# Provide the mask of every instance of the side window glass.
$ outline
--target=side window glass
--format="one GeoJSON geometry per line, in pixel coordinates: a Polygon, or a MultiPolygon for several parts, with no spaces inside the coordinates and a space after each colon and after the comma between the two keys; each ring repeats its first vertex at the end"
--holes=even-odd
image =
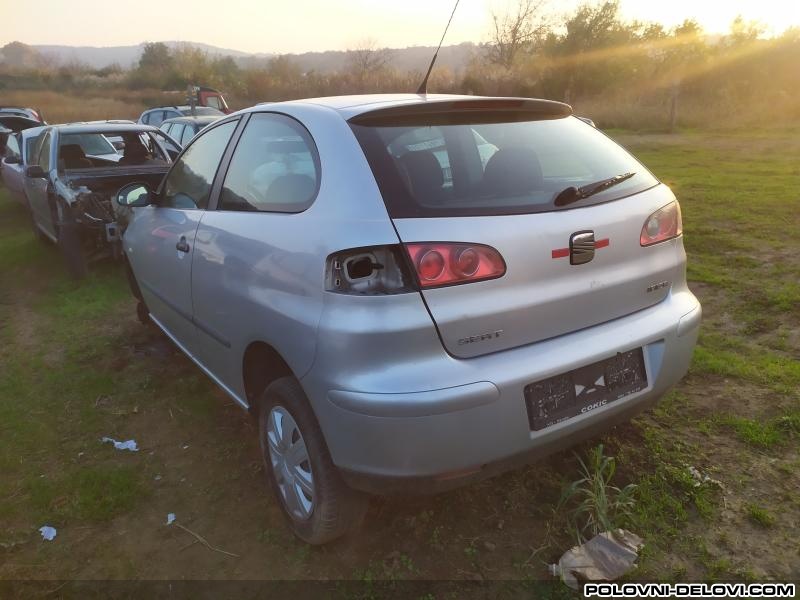
{"type": "Polygon", "coordinates": [[[171,159],[175,159],[182,149],[174,143],[167,136],[160,132],[151,132],[161,144],[162,144],[169,154],[171,159]]]}
{"type": "Polygon", "coordinates": [[[12,134],[7,138],[6,143],[6,157],[20,158],[20,149],[19,142],[16,136],[12,134]]]}
{"type": "Polygon", "coordinates": [[[194,130],[193,125],[187,124],[184,129],[181,137],[180,142],[182,146],[186,146],[193,137],[194,135],[194,130]]]}
{"type": "Polygon", "coordinates": [[[29,165],[32,164],[37,164],[38,156],[38,149],[40,148],[43,137],[41,133],[35,137],[28,138],[25,142],[25,163],[29,165]]]}
{"type": "Polygon", "coordinates": [[[52,137],[50,132],[47,132],[43,141],[39,154],[39,158],[38,163],[46,173],[50,171],[50,153],[51,141],[52,137]]]}
{"type": "Polygon", "coordinates": [[[149,114],[148,119],[149,119],[148,123],[153,126],[159,126],[165,119],[164,115],[164,111],[158,110],[157,111],[153,111],[149,114]]]}
{"type": "Polygon", "coordinates": [[[184,127],[184,123],[174,123],[171,128],[169,134],[175,140],[180,142],[181,137],[184,127]]]}
{"type": "Polygon", "coordinates": [[[161,206],[166,207],[186,209],[206,209],[213,180],[223,154],[237,124],[237,121],[231,121],[208,131],[203,135],[197,138],[176,163],[164,183],[161,206]]]}
{"type": "Polygon", "coordinates": [[[279,114],[261,113],[252,116],[238,143],[230,164],[222,191],[220,206],[222,210],[280,212],[301,212],[310,206],[316,197],[320,178],[319,159],[315,144],[307,130],[295,120],[279,114]]]}
{"type": "Polygon", "coordinates": [[[172,126],[172,123],[162,123],[159,127],[163,132],[169,133],[170,130],[172,126]]]}

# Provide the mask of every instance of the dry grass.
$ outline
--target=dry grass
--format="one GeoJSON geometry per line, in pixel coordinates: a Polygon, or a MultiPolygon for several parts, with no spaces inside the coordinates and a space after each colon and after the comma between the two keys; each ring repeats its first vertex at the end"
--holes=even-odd
{"type": "MultiPolygon", "coordinates": [[[[33,107],[41,110],[48,122],[53,123],[107,119],[136,119],[146,108],[162,104],[180,104],[184,102],[184,92],[164,92],[146,89],[133,91],[125,88],[107,88],[63,93],[41,90],[20,90],[3,92],[0,103],[33,107]]],[[[626,98],[576,99],[574,106],[576,114],[592,118],[601,128],[646,131],[664,131],[668,130],[669,108],[666,103],[626,98]]],[[[763,125],[766,115],[777,114],[800,117],[800,104],[794,99],[787,97],[780,107],[771,102],[770,107],[750,107],[746,110],[732,106],[703,104],[687,100],[680,103],[678,126],[682,129],[740,129],[763,125]]],[[[230,103],[237,109],[252,104],[243,98],[230,103]]]]}
{"type": "MultiPolygon", "coordinates": [[[[787,94],[744,105],[734,98],[716,102],[704,102],[696,98],[687,97],[678,99],[678,129],[722,130],[762,128],[771,124],[775,115],[781,115],[782,123],[800,121],[800,103],[795,96],[787,94]]],[[[619,129],[654,132],[668,131],[669,127],[669,104],[666,96],[660,99],[624,97],[613,98],[606,96],[577,100],[572,104],[576,114],[592,118],[602,129],[619,129]]]]}
{"type": "Polygon", "coordinates": [[[26,90],[7,92],[3,94],[2,102],[12,105],[28,106],[41,110],[46,120],[50,123],[59,123],[105,119],[130,119],[135,120],[145,108],[145,104],[139,99],[128,100],[124,99],[104,96],[82,96],[68,95],[52,91],[31,91],[26,90]]]}

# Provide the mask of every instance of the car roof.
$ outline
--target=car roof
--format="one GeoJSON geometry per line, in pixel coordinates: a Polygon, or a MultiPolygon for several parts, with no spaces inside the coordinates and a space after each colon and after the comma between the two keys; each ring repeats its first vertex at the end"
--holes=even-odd
{"type": "Polygon", "coordinates": [[[557,109],[561,111],[572,110],[568,105],[548,100],[524,98],[476,96],[448,94],[366,94],[362,95],[335,96],[293,100],[279,103],[263,103],[241,112],[248,112],[262,110],[266,107],[293,105],[306,105],[310,104],[327,107],[338,112],[346,120],[372,111],[415,105],[444,108],[444,104],[462,101],[464,106],[470,105],[487,109],[512,104],[516,107],[524,106],[526,110],[536,107],[557,109]]]}
{"type": "Polygon", "coordinates": [[[142,124],[114,122],[99,122],[95,123],[87,122],[85,123],[74,123],[50,126],[54,129],[57,129],[60,133],[69,134],[78,133],[113,133],[136,132],[148,131],[161,132],[155,127],[142,124]]]}
{"type": "Polygon", "coordinates": [[[23,107],[7,106],[0,106],[0,113],[13,114],[21,114],[25,116],[30,116],[37,113],[32,109],[23,107]]]}
{"type": "Polygon", "coordinates": [[[185,110],[191,109],[189,105],[165,105],[159,106],[149,108],[143,112],[148,112],[158,110],[164,110],[168,109],[180,111],[185,110]]]}
{"type": "Polygon", "coordinates": [[[191,116],[174,117],[167,119],[162,122],[162,125],[166,123],[203,123],[207,124],[215,121],[221,118],[221,115],[197,115],[191,116]]]}

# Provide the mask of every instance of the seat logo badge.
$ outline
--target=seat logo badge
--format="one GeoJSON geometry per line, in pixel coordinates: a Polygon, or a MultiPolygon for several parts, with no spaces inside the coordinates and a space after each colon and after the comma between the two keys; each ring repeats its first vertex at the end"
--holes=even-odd
{"type": "Polygon", "coordinates": [[[552,259],[570,257],[570,264],[575,265],[586,264],[594,258],[595,250],[609,246],[610,242],[609,238],[595,240],[594,231],[580,231],[570,235],[570,244],[568,248],[561,248],[552,250],[552,259]]]}
{"type": "Polygon", "coordinates": [[[583,264],[589,262],[594,258],[595,250],[595,240],[593,231],[575,232],[570,238],[570,264],[575,265],[583,264]]]}

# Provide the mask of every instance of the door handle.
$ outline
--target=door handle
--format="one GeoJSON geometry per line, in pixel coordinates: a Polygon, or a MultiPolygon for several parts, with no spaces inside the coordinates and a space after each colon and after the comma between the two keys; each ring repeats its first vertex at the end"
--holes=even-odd
{"type": "Polygon", "coordinates": [[[190,252],[190,247],[187,241],[185,236],[182,236],[176,245],[176,249],[181,252],[186,253],[190,252]]]}

